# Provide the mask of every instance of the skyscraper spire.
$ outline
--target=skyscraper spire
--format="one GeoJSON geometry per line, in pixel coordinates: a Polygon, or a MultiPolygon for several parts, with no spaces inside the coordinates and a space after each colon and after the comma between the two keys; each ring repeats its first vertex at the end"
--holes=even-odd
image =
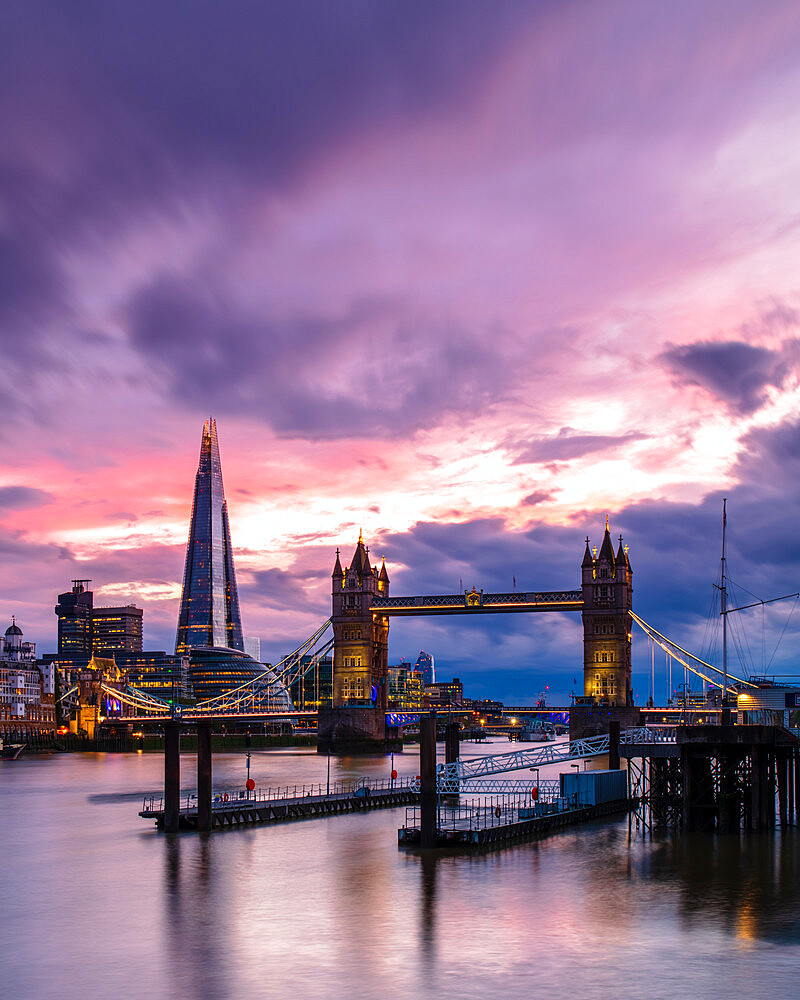
{"type": "Polygon", "coordinates": [[[226,502],[225,498],[215,419],[210,418],[204,422],[186,554],[183,585],[176,640],[176,653],[182,653],[189,647],[226,647],[243,650],[243,640],[226,502]]]}

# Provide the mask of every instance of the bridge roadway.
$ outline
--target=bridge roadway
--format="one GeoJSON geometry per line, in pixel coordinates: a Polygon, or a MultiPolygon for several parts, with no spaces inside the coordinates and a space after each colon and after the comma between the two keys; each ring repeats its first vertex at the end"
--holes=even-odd
{"type": "Polygon", "coordinates": [[[374,598],[370,607],[371,611],[385,616],[404,616],[561,611],[581,611],[584,607],[582,590],[547,592],[520,592],[489,594],[474,590],[462,594],[383,597],[374,598]]]}
{"type": "Polygon", "coordinates": [[[108,716],[106,721],[124,724],[151,724],[162,725],[175,723],[188,728],[193,725],[232,722],[256,723],[297,719],[317,720],[317,710],[283,710],[285,711],[216,712],[207,714],[195,713],[188,711],[177,714],[122,716],[108,716]]]}

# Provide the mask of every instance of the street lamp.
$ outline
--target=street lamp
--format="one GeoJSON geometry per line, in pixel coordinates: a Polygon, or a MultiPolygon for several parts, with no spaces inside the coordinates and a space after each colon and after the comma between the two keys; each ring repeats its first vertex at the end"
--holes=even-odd
{"type": "MultiPolygon", "coordinates": [[[[579,784],[576,780],[576,790],[574,794],[574,803],[577,808],[579,801],[579,784]]],[[[573,763],[569,766],[576,769],[576,774],[579,775],[580,771],[580,763],[573,763]]]]}

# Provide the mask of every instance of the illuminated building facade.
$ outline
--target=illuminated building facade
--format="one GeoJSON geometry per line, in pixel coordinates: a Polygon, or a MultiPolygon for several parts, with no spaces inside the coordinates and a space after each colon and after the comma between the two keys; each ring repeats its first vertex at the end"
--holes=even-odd
{"type": "Polygon", "coordinates": [[[373,613],[371,609],[373,598],[389,596],[389,579],[384,562],[379,570],[370,564],[368,552],[361,533],[349,569],[342,570],[338,549],[332,576],[332,623],[335,637],[333,675],[333,707],[370,706],[385,711],[388,703],[387,680],[388,658],[388,617],[373,613]]]}
{"type": "Polygon", "coordinates": [[[71,591],[59,595],[55,610],[58,620],[58,655],[62,657],[91,657],[93,652],[106,653],[118,650],[131,651],[142,651],[143,610],[133,605],[116,607],[93,607],[93,591],[88,589],[89,579],[74,579],[71,591]]]}
{"type": "Polygon", "coordinates": [[[184,653],[191,647],[217,647],[243,651],[244,647],[226,501],[225,497],[215,419],[209,417],[203,428],[198,469],[196,476],[176,641],[176,654],[184,653]]]}
{"type": "Polygon", "coordinates": [[[460,708],[464,706],[463,684],[458,677],[449,682],[440,681],[424,687],[425,700],[430,707],[456,707],[460,708]]]}
{"type": "Polygon", "coordinates": [[[420,711],[423,706],[423,675],[409,663],[403,661],[398,665],[388,667],[387,675],[388,697],[388,709],[395,711],[420,711]]]}
{"type": "Polygon", "coordinates": [[[290,686],[290,696],[295,707],[299,709],[317,708],[322,705],[327,706],[331,705],[332,689],[333,656],[329,655],[315,658],[310,655],[300,656],[300,666],[306,669],[302,677],[294,680],[290,686]]]}
{"type": "Polygon", "coordinates": [[[633,697],[631,678],[631,620],[629,612],[632,608],[632,568],[620,535],[618,549],[615,554],[607,520],[604,537],[599,553],[591,551],[588,537],[582,564],[583,619],[584,633],[584,697],[609,706],[633,706],[633,697]]]}
{"type": "Polygon", "coordinates": [[[192,695],[188,655],[172,654],[163,651],[150,651],[142,652],[114,651],[113,656],[117,667],[124,671],[129,684],[167,700],[185,700],[192,695]]]}
{"type": "Polygon", "coordinates": [[[435,667],[433,655],[421,650],[416,662],[416,670],[422,674],[423,684],[428,685],[435,683],[435,667]]]}
{"type": "Polygon", "coordinates": [[[86,587],[91,581],[87,579],[73,579],[72,584],[72,591],[58,595],[58,602],[54,609],[58,619],[58,655],[74,656],[92,655],[92,625],[93,593],[86,587]]]}
{"type": "Polygon", "coordinates": [[[143,610],[132,605],[118,607],[96,607],[92,609],[93,650],[101,654],[118,651],[131,652],[141,652],[143,643],[142,638],[143,610]]]}
{"type": "Polygon", "coordinates": [[[23,640],[23,632],[14,619],[0,639],[0,733],[3,737],[20,738],[36,733],[49,734],[55,730],[55,673],[52,664],[37,665],[35,644],[23,640]]]}

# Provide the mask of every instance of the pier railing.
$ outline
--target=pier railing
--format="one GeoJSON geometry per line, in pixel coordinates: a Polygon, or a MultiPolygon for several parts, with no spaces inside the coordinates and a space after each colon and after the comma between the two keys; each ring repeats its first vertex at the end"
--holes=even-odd
{"type": "MultiPolygon", "coordinates": [[[[566,798],[554,797],[549,801],[533,800],[528,796],[513,794],[500,794],[452,806],[440,805],[437,814],[437,827],[440,832],[474,831],[503,826],[540,816],[562,812],[575,807],[574,802],[566,798]]],[[[404,829],[419,829],[421,825],[421,812],[419,806],[410,806],[405,809],[404,829]]]]}
{"type": "MultiPolygon", "coordinates": [[[[212,796],[212,807],[216,809],[230,808],[236,805],[259,802],[290,801],[308,798],[328,798],[370,794],[376,792],[417,788],[416,778],[405,775],[396,779],[354,778],[327,783],[295,784],[254,789],[250,791],[239,786],[235,788],[215,789],[212,796]]],[[[164,810],[163,795],[144,795],[142,811],[155,812],[164,810]]],[[[183,796],[184,807],[188,812],[197,808],[197,794],[193,791],[183,796]]]]}

